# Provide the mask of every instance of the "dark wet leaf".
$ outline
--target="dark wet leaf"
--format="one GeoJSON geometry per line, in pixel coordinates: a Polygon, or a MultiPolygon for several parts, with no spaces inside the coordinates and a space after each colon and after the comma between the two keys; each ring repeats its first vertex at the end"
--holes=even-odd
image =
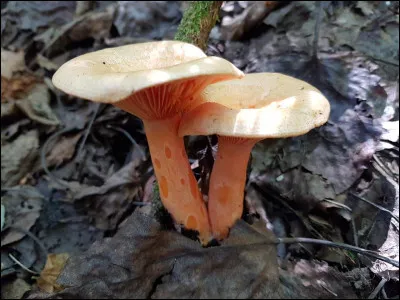
{"type": "Polygon", "coordinates": [[[373,73],[378,69],[378,65],[377,65],[358,53],[354,52],[344,52],[342,53],[336,53],[333,55],[323,55],[322,57],[323,76],[336,91],[353,102],[354,100],[361,101],[366,101],[372,109],[371,113],[374,118],[380,118],[383,114],[386,107],[386,101],[388,97],[382,85],[381,77],[373,73]],[[346,77],[342,75],[346,73],[346,77]]]}
{"type": "Polygon", "coordinates": [[[94,244],[87,252],[79,256],[71,257],[56,283],[65,286],[65,290],[50,295],[37,292],[30,293],[29,299],[45,298],[117,298],[122,299],[145,298],[293,298],[331,298],[338,297],[351,298],[355,296],[350,284],[343,275],[324,264],[304,261],[300,261],[289,267],[287,271],[278,268],[275,246],[270,243],[272,236],[260,223],[250,226],[242,221],[238,222],[232,230],[230,237],[220,247],[201,248],[199,244],[175,232],[163,230],[155,220],[136,211],[120,229],[114,237],[94,244]]]}
{"type": "Polygon", "coordinates": [[[261,24],[265,17],[273,10],[279,5],[279,1],[251,1],[244,11],[237,15],[233,17],[224,17],[222,21],[221,35],[223,39],[228,40],[239,40],[243,38],[256,27],[261,24]]]}
{"type": "Polygon", "coordinates": [[[2,283],[1,294],[1,298],[4,299],[22,299],[23,295],[28,291],[31,290],[31,285],[30,285],[24,280],[20,278],[16,278],[16,279],[6,283],[2,283]]]}
{"type": "Polygon", "coordinates": [[[354,268],[354,269],[345,273],[345,274],[348,279],[348,280],[352,282],[355,289],[361,297],[360,298],[366,299],[370,294],[370,292],[374,289],[373,284],[371,278],[371,273],[369,269],[367,268],[354,268]]]}
{"type": "Polygon", "coordinates": [[[71,29],[68,34],[72,41],[81,41],[90,37],[97,40],[108,37],[109,35],[113,20],[114,12],[115,10],[113,6],[109,6],[105,11],[95,12],[89,13],[83,20],[73,27],[71,29]]]}
{"type": "Polygon", "coordinates": [[[136,159],[125,166],[112,175],[101,187],[89,187],[82,190],[75,196],[75,200],[79,206],[83,206],[90,216],[94,218],[95,223],[98,228],[106,230],[111,229],[115,229],[125,212],[130,208],[132,208],[132,203],[139,190],[139,185],[137,169],[142,162],[140,159],[136,159]]]}
{"type": "MultiPolygon", "coordinates": [[[[39,270],[43,266],[41,263],[41,259],[45,258],[45,254],[38,246],[34,240],[30,236],[25,235],[22,239],[14,243],[8,245],[4,248],[2,248],[2,252],[9,254],[10,253],[14,255],[25,267],[29,268],[34,271],[39,270]]],[[[15,268],[19,271],[17,272],[23,274],[25,271],[13,261],[12,262],[15,268]]],[[[36,221],[35,225],[38,223],[36,221]]]]}
{"type": "MultiPolygon", "coordinates": [[[[6,121],[10,120],[11,121],[13,120],[15,116],[17,116],[20,111],[13,102],[9,102],[5,103],[1,103],[1,118],[4,123],[6,123],[5,119],[6,121]]],[[[7,123],[9,123],[8,121],[7,123]]]]}
{"type": "Polygon", "coordinates": [[[296,168],[283,173],[278,169],[271,170],[255,178],[255,183],[261,186],[266,185],[274,190],[284,194],[286,198],[296,206],[301,208],[302,211],[308,211],[314,208],[316,204],[317,204],[324,199],[333,199],[335,195],[333,188],[324,178],[318,175],[303,172],[300,168],[296,168]]]}
{"type": "Polygon", "coordinates": [[[347,110],[340,118],[336,124],[332,125],[328,124],[321,128],[320,133],[323,137],[320,141],[319,145],[308,155],[302,165],[308,170],[316,174],[320,174],[332,184],[335,190],[336,194],[340,194],[352,186],[360,177],[363,171],[367,168],[367,164],[370,160],[377,149],[380,133],[380,125],[375,121],[358,114],[353,110],[347,110]]]}
{"type": "MultiPolygon", "coordinates": [[[[274,269],[271,264],[274,260],[274,248],[270,246],[264,247],[264,251],[257,251],[263,246],[235,247],[202,249],[199,244],[175,232],[167,231],[160,231],[160,225],[153,220],[139,213],[135,213],[113,238],[100,243],[96,243],[90,250],[80,257],[72,257],[57,282],[68,288],[57,294],[61,297],[70,296],[95,298],[99,297],[120,298],[144,298],[149,297],[178,298],[186,296],[190,298],[207,297],[214,295],[250,295],[256,296],[255,291],[264,289],[259,284],[264,281],[264,288],[269,287],[269,293],[275,294],[279,290],[276,263],[274,269]],[[230,261],[229,266],[238,269],[241,264],[248,277],[241,276],[239,272],[232,272],[225,263],[230,261]],[[221,280],[220,274],[229,270],[231,280],[221,280]],[[258,276],[262,276],[250,286],[248,285],[258,276]],[[238,281],[235,277],[241,277],[242,281],[238,281]],[[213,288],[218,283],[218,288],[213,288]],[[220,278],[217,283],[216,278],[220,278]]],[[[257,241],[264,239],[261,234],[257,241]]]]}
{"type": "Polygon", "coordinates": [[[37,31],[40,29],[47,28],[51,26],[60,26],[72,20],[75,7],[75,3],[70,1],[52,1],[48,2],[34,1],[25,2],[9,1],[7,5],[7,19],[14,23],[21,30],[28,30],[37,31]]]}
{"type": "Polygon", "coordinates": [[[292,288],[291,294],[292,293],[300,298],[310,298],[327,299],[342,298],[353,299],[357,298],[355,293],[351,284],[354,280],[352,277],[348,276],[329,266],[326,262],[300,260],[289,264],[288,268],[284,270],[280,269],[280,274],[283,282],[292,288]]]}
{"type": "Polygon", "coordinates": [[[147,37],[151,39],[172,39],[182,16],[180,10],[180,5],[178,1],[140,1],[136,2],[126,1],[119,1],[116,16],[114,23],[120,35],[126,37],[147,37]]]}
{"type": "MultiPolygon", "coordinates": [[[[41,194],[34,188],[30,186],[22,186],[10,190],[2,197],[1,201],[6,209],[6,227],[11,226],[11,225],[29,231],[35,223],[39,216],[43,206],[44,196],[41,194]]],[[[25,233],[12,228],[2,233],[1,244],[3,246],[17,241],[24,237],[25,233]]]]}
{"type": "Polygon", "coordinates": [[[57,29],[50,28],[48,34],[44,35],[36,39],[44,43],[45,47],[42,51],[46,57],[52,57],[58,54],[63,53],[65,48],[72,43],[86,40],[91,38],[96,40],[107,37],[109,36],[115,10],[114,5],[111,5],[103,10],[89,12],[77,18],[57,29]]]}
{"type": "MultiPolygon", "coordinates": [[[[346,202],[352,209],[360,245],[360,246],[380,252],[380,254],[397,260],[399,259],[399,248],[398,223],[387,212],[382,211],[359,199],[349,194],[346,202]]],[[[361,196],[365,199],[373,203],[381,206],[391,211],[398,216],[399,214],[399,194],[398,185],[394,186],[383,177],[376,177],[369,183],[368,188],[361,192],[361,196]]],[[[399,277],[398,268],[384,262],[375,261],[371,269],[374,273],[378,274],[388,279],[399,277]]],[[[369,266],[368,259],[362,258],[369,266]]]]}
{"type": "Polygon", "coordinates": [[[378,59],[382,59],[394,63],[399,62],[399,16],[388,12],[387,14],[375,19],[363,28],[355,42],[354,48],[359,51],[378,59]],[[372,39],[375,43],[370,43],[372,39]]]}
{"type": "Polygon", "coordinates": [[[92,245],[95,240],[100,239],[103,235],[102,231],[96,229],[90,222],[87,217],[79,215],[77,213],[71,204],[57,201],[53,201],[45,206],[37,223],[37,227],[39,228],[38,236],[48,251],[55,254],[62,253],[68,253],[73,254],[80,253],[86,250],[92,245]]]}
{"type": "Polygon", "coordinates": [[[280,8],[270,12],[267,17],[262,22],[273,27],[278,28],[280,24],[279,24],[292,9],[293,9],[292,4],[289,4],[280,8]]]}

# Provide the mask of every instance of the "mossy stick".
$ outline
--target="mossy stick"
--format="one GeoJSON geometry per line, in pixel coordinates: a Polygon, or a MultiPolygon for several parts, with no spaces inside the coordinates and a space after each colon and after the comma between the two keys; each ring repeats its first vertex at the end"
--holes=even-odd
{"type": "Polygon", "coordinates": [[[223,2],[224,1],[190,1],[190,4],[188,8],[185,12],[177,31],[175,36],[175,40],[191,43],[197,46],[203,50],[206,50],[208,39],[210,32],[215,25],[218,18],[220,8],[223,2]]]}

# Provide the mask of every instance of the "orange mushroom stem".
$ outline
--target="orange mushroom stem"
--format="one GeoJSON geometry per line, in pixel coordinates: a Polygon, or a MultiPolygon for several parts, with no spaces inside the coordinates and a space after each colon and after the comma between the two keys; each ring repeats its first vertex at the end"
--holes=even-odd
{"type": "Polygon", "coordinates": [[[173,214],[175,221],[185,226],[185,228],[195,230],[199,232],[199,239],[203,244],[207,244],[210,239],[210,231],[206,206],[199,191],[196,180],[190,167],[182,138],[177,136],[177,132],[180,120],[180,116],[178,115],[172,118],[160,120],[144,120],[144,125],[155,173],[159,186],[161,199],[166,209],[173,214]]]}
{"type": "Polygon", "coordinates": [[[218,150],[210,180],[209,197],[208,210],[212,231],[214,238],[220,240],[228,236],[229,230],[237,220],[241,218],[243,211],[243,203],[247,166],[251,150],[258,139],[250,139],[218,136],[218,150]]]}

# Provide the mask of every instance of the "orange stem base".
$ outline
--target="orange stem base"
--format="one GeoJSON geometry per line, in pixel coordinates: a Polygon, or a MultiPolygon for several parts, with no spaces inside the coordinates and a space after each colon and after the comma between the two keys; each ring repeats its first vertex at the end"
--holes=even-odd
{"type": "Polygon", "coordinates": [[[199,239],[203,245],[207,244],[211,238],[207,209],[198,188],[197,182],[190,167],[189,161],[185,149],[183,139],[177,135],[180,118],[180,115],[173,118],[161,120],[143,120],[148,143],[156,177],[159,185],[161,199],[164,206],[172,216],[177,223],[183,224],[185,228],[199,231],[199,239]]]}

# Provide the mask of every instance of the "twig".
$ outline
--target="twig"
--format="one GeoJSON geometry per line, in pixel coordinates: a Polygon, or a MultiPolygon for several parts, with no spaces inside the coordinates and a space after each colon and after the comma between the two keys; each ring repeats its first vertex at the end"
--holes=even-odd
{"type": "Polygon", "coordinates": [[[143,162],[144,161],[146,160],[146,156],[144,152],[140,146],[137,143],[131,135],[127,131],[122,128],[111,125],[106,125],[106,128],[109,128],[114,130],[120,132],[126,136],[133,145],[137,148],[140,153],[142,157],[143,162]]]}
{"type": "MultiPolygon", "coordinates": [[[[301,214],[294,209],[286,202],[284,198],[277,195],[271,190],[265,191],[264,188],[254,183],[254,187],[257,191],[261,192],[262,195],[267,194],[268,196],[273,198],[278,201],[286,208],[296,215],[302,223],[309,233],[322,239],[324,239],[324,238],[318,231],[314,226],[307,221],[305,219],[301,214]]],[[[263,202],[266,202],[265,197],[261,198],[263,202]]]]}
{"type": "Polygon", "coordinates": [[[327,291],[331,294],[336,297],[337,297],[339,296],[327,287],[325,282],[323,280],[321,283],[320,281],[320,286],[321,286],[327,291]]]}
{"type": "Polygon", "coordinates": [[[93,115],[86,130],[82,141],[79,146],[79,148],[77,154],[78,159],[80,159],[80,155],[85,144],[88,136],[90,132],[92,126],[95,119],[100,106],[100,103],[94,103],[94,107],[95,106],[93,111],[93,115]]]}
{"type": "Polygon", "coordinates": [[[149,205],[152,203],[150,202],[145,202],[137,201],[133,201],[132,204],[138,206],[144,206],[149,205]]]}
{"type": "MultiPolygon", "coordinates": [[[[7,226],[7,228],[13,229],[19,231],[20,231],[25,234],[29,237],[35,242],[37,243],[40,248],[43,252],[46,258],[47,258],[48,254],[48,252],[44,245],[43,244],[34,234],[27,230],[21,227],[12,225],[7,226]]],[[[6,229],[5,227],[4,230],[6,229]]]]}
{"type": "Polygon", "coordinates": [[[18,265],[23,269],[28,272],[35,275],[40,275],[40,273],[33,271],[28,268],[24,265],[18,260],[10,253],[8,255],[10,258],[11,259],[18,265]]]}
{"type": "Polygon", "coordinates": [[[320,1],[316,1],[317,11],[317,16],[314,29],[314,30],[313,51],[312,56],[316,58],[318,57],[318,44],[319,38],[320,26],[322,18],[322,2],[320,1]]]}
{"type": "Polygon", "coordinates": [[[383,285],[382,292],[382,296],[384,299],[388,299],[385,289],[385,288],[383,285]]]}
{"type": "MultiPolygon", "coordinates": [[[[352,212],[352,209],[348,206],[339,202],[327,199],[324,199],[324,201],[328,202],[333,203],[347,210],[351,213],[351,220],[350,222],[351,228],[353,235],[354,244],[357,248],[359,246],[358,243],[358,239],[355,222],[352,212]]],[[[360,264],[358,254],[357,255],[357,260],[360,266],[360,264]]]]}
{"type": "Polygon", "coordinates": [[[82,161],[86,154],[87,153],[83,151],[84,146],[86,142],[88,136],[91,131],[92,126],[97,115],[100,105],[100,103],[94,103],[93,106],[94,104],[93,114],[85,131],[82,141],[79,146],[76,157],[75,158],[75,162],[77,165],[77,169],[75,173],[76,173],[78,177],[81,175],[83,168],[85,165],[82,161]]]}
{"type": "Polygon", "coordinates": [[[47,148],[50,142],[51,141],[57,137],[68,132],[73,130],[75,128],[70,127],[59,130],[48,138],[42,147],[40,154],[41,162],[42,167],[46,174],[54,181],[60,185],[64,187],[69,187],[68,185],[60,181],[60,179],[55,176],[55,175],[51,173],[47,166],[46,156],[47,148]]]}
{"type": "Polygon", "coordinates": [[[369,201],[370,200],[365,199],[362,197],[353,193],[354,192],[350,192],[350,194],[358,199],[363,201],[379,209],[380,210],[384,211],[388,213],[398,222],[399,222],[399,217],[393,214],[392,212],[385,208],[381,206],[369,201]]]}
{"type": "Polygon", "coordinates": [[[355,246],[357,247],[359,246],[358,243],[358,237],[356,233],[356,228],[355,221],[353,216],[351,216],[351,225],[353,233],[353,237],[355,246]]]}
{"type": "Polygon", "coordinates": [[[339,202],[333,200],[327,199],[323,199],[323,201],[327,202],[332,203],[341,207],[351,212],[352,212],[352,209],[348,206],[339,202]]]}
{"type": "Polygon", "coordinates": [[[399,67],[399,64],[397,62],[385,60],[380,58],[377,58],[373,56],[369,55],[366,55],[370,58],[377,61],[390,65],[397,67],[399,67]]]}
{"type": "Polygon", "coordinates": [[[283,244],[302,243],[306,243],[317,244],[353,251],[360,254],[378,259],[388,263],[397,267],[399,267],[399,261],[394,260],[380,255],[372,251],[353,246],[348,244],[332,242],[331,241],[314,239],[308,238],[277,238],[274,244],[285,243],[283,244]]]}
{"type": "Polygon", "coordinates": [[[385,278],[382,278],[380,282],[376,288],[374,290],[369,296],[367,299],[374,299],[378,294],[384,286],[387,281],[385,278]]]}

